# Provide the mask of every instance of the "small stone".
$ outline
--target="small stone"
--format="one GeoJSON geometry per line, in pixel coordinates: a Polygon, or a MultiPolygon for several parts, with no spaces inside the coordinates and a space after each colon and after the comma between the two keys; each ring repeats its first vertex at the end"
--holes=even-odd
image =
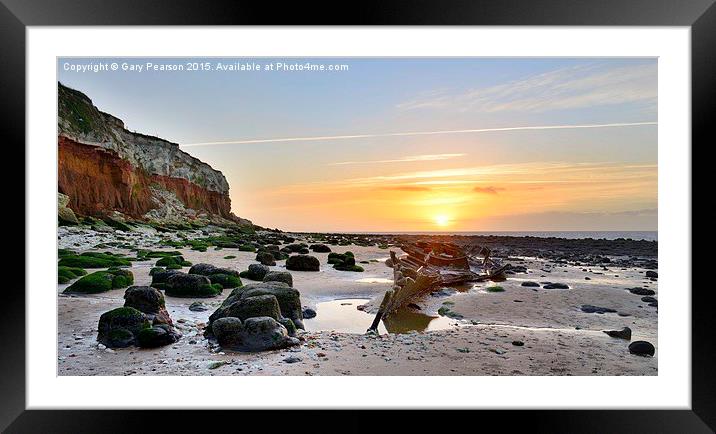
{"type": "Polygon", "coordinates": [[[646,341],[635,341],[630,344],[628,348],[631,353],[637,355],[646,357],[647,356],[653,356],[655,353],[655,347],[650,343],[646,341]]]}
{"type": "Polygon", "coordinates": [[[620,330],[609,330],[603,331],[603,332],[611,337],[628,340],[630,340],[632,332],[630,328],[629,327],[625,327],[620,330]]]}
{"type": "Polygon", "coordinates": [[[519,347],[524,346],[524,342],[517,340],[511,342],[513,346],[517,346],[519,347]]]}
{"type": "Polygon", "coordinates": [[[293,355],[290,356],[283,359],[283,362],[290,364],[291,364],[303,361],[302,360],[301,358],[293,355]]]}

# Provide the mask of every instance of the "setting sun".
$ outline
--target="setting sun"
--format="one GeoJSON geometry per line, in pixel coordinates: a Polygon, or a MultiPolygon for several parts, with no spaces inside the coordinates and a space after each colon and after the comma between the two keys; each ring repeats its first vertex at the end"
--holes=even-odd
{"type": "Polygon", "coordinates": [[[435,223],[439,226],[445,226],[449,225],[450,221],[449,217],[445,215],[439,215],[435,217],[435,223]]]}

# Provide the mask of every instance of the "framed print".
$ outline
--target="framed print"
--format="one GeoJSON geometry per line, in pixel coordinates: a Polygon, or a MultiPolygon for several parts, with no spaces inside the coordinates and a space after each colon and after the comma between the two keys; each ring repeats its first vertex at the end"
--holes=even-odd
{"type": "MultiPolygon", "coordinates": [[[[519,428],[558,431],[712,432],[714,426],[709,294],[692,283],[692,142],[709,140],[713,99],[715,9],[710,2],[520,2],[386,3],[341,16],[311,15],[311,9],[270,11],[247,3],[196,5],[177,1],[172,7],[64,1],[27,3],[2,1],[6,148],[24,151],[6,161],[25,161],[25,293],[9,291],[3,331],[7,348],[3,363],[3,425],[10,432],[44,431],[81,432],[171,429],[145,410],[281,410],[276,419],[311,417],[313,410],[331,409],[338,420],[356,427],[375,410],[483,410],[478,416],[498,421],[510,410],[519,428]]],[[[441,413],[429,418],[395,416],[444,429],[441,413]]],[[[182,427],[196,412],[162,412],[182,427]]]]}

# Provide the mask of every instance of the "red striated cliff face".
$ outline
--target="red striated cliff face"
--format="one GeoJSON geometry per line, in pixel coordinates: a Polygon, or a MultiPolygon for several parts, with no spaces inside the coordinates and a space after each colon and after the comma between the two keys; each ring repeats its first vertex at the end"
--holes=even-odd
{"type": "Polygon", "coordinates": [[[110,211],[117,211],[140,220],[147,212],[157,207],[152,195],[151,187],[160,187],[175,194],[186,207],[231,219],[230,200],[227,195],[206,189],[190,182],[186,179],[146,173],[142,169],[133,167],[128,161],[121,158],[115,152],[102,147],[82,144],[63,136],[58,136],[58,191],[70,197],[69,207],[82,215],[103,216],[110,211]]]}
{"type": "Polygon", "coordinates": [[[214,222],[218,224],[233,223],[251,225],[250,221],[235,216],[231,211],[228,183],[221,172],[181,150],[178,145],[159,138],[128,131],[120,119],[98,110],[87,96],[59,84],[58,89],[58,191],[68,196],[68,208],[81,215],[104,217],[118,212],[132,219],[150,221],[161,224],[180,223],[197,220],[214,222]]]}

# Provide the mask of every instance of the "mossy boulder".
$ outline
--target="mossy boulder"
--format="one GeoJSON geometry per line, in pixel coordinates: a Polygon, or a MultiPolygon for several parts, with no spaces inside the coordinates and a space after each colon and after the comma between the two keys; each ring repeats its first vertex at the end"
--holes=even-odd
{"type": "Polygon", "coordinates": [[[174,275],[169,276],[166,282],[163,286],[166,294],[175,297],[212,297],[221,293],[223,289],[220,284],[212,284],[208,277],[194,274],[187,274],[176,271],[174,275]]]}
{"type": "Polygon", "coordinates": [[[119,348],[131,346],[137,342],[137,337],[141,330],[151,327],[150,323],[145,314],[135,308],[129,307],[120,307],[104,313],[100,317],[98,325],[98,341],[110,348],[119,348]]]}
{"type": "Polygon", "coordinates": [[[355,258],[352,252],[349,251],[342,254],[334,253],[329,254],[328,259],[328,263],[333,265],[334,269],[344,271],[363,272],[364,268],[356,264],[355,258]]]}
{"type": "Polygon", "coordinates": [[[268,266],[275,266],[276,264],[276,259],[272,253],[267,251],[259,251],[256,256],[255,260],[259,262],[260,264],[268,266]]]}
{"type": "Polygon", "coordinates": [[[241,351],[262,351],[280,349],[299,344],[298,339],[289,336],[286,328],[272,317],[257,317],[249,318],[244,322],[234,317],[226,317],[218,320],[212,325],[212,332],[221,346],[227,349],[241,351]]]}
{"type": "Polygon", "coordinates": [[[158,269],[153,268],[150,272],[152,279],[151,286],[158,289],[165,290],[167,285],[168,279],[172,276],[182,272],[175,270],[165,270],[160,268],[158,269]]]}
{"type": "Polygon", "coordinates": [[[78,268],[104,268],[122,266],[131,266],[131,261],[122,255],[117,255],[107,252],[102,253],[98,252],[84,252],[83,254],[77,255],[68,254],[61,256],[58,265],[62,266],[78,268]]]}
{"type": "Polygon", "coordinates": [[[317,253],[327,253],[332,251],[330,247],[325,244],[314,244],[310,246],[311,250],[317,253]]]}
{"type": "Polygon", "coordinates": [[[273,281],[286,283],[288,286],[293,287],[293,281],[291,273],[286,271],[270,271],[266,273],[263,279],[264,282],[271,282],[273,281]]]}
{"type": "Polygon", "coordinates": [[[125,306],[134,308],[148,314],[156,314],[165,308],[165,300],[163,294],[156,289],[149,286],[132,286],[126,290],[124,296],[125,302],[125,306]]]}
{"type": "Polygon", "coordinates": [[[75,267],[58,266],[58,283],[66,283],[72,280],[85,275],[88,273],[84,269],[75,267]]]}
{"type": "Polygon", "coordinates": [[[506,290],[501,286],[490,286],[486,288],[486,291],[491,292],[503,292],[506,290]]]}
{"type": "Polygon", "coordinates": [[[136,337],[136,342],[139,347],[146,348],[155,348],[167,345],[172,344],[178,341],[181,335],[175,331],[174,327],[164,324],[161,324],[140,330],[136,337]]]}
{"type": "Polygon", "coordinates": [[[268,266],[261,264],[250,264],[247,270],[240,273],[240,277],[245,278],[252,280],[258,281],[262,281],[266,275],[271,270],[268,266]]]}
{"type": "Polygon", "coordinates": [[[259,295],[274,295],[278,301],[282,317],[291,319],[297,327],[303,329],[301,301],[299,291],[282,282],[273,281],[245,285],[243,288],[239,288],[233,291],[225,301],[229,301],[236,297],[243,298],[251,297],[259,295]]]}
{"type": "Polygon", "coordinates": [[[187,266],[192,266],[191,262],[184,260],[183,256],[179,255],[180,256],[166,256],[161,258],[154,264],[158,267],[166,267],[172,269],[178,269],[187,266]]]}
{"type": "Polygon", "coordinates": [[[239,277],[232,275],[218,273],[220,274],[213,274],[208,276],[212,284],[219,284],[224,289],[230,288],[234,288],[242,286],[242,282],[239,277]]]}
{"type": "Polygon", "coordinates": [[[320,271],[320,261],[316,257],[308,255],[302,254],[298,254],[300,255],[290,256],[286,261],[286,269],[294,271],[320,271]]]}
{"type": "Polygon", "coordinates": [[[223,310],[219,317],[226,317],[226,316],[239,318],[243,321],[252,317],[259,317],[264,316],[273,318],[277,320],[282,318],[278,301],[274,295],[258,295],[240,299],[223,310]]]}
{"type": "Polygon", "coordinates": [[[223,274],[230,275],[238,277],[239,273],[235,270],[229,268],[225,268],[217,267],[213,265],[204,263],[200,263],[192,266],[189,271],[189,274],[195,274],[207,276],[214,274],[223,274]]]}
{"type": "Polygon", "coordinates": [[[98,271],[84,276],[65,289],[63,292],[70,293],[99,293],[108,291],[114,289],[126,287],[134,283],[133,275],[129,270],[117,269],[109,269],[106,271],[98,271]]]}

